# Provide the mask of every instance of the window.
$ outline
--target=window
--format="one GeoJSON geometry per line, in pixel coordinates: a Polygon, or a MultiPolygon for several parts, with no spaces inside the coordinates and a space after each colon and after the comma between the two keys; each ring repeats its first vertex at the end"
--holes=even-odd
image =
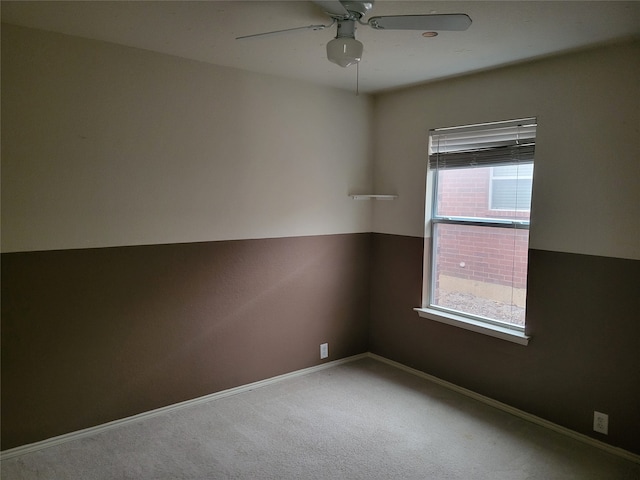
{"type": "Polygon", "coordinates": [[[429,141],[429,168],[433,184],[433,196],[430,220],[431,239],[430,268],[425,280],[427,300],[425,308],[433,314],[427,317],[442,316],[493,331],[508,332],[524,339],[530,206],[533,179],[536,124],[534,118],[513,121],[431,130],[429,141]]]}
{"type": "Polygon", "coordinates": [[[503,166],[491,167],[491,180],[490,209],[495,210],[518,210],[525,211],[530,209],[533,172],[533,163],[516,166],[511,165],[503,166]]]}

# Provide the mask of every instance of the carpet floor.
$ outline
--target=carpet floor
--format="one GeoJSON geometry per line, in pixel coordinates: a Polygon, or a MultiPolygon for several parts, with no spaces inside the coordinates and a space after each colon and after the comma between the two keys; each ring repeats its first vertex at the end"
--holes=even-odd
{"type": "Polygon", "coordinates": [[[2,480],[41,479],[266,479],[489,479],[493,480],[550,479],[640,479],[640,465],[616,456],[519,418],[373,359],[366,358],[174,411],[124,425],[93,435],[3,461],[1,467],[2,480]]]}

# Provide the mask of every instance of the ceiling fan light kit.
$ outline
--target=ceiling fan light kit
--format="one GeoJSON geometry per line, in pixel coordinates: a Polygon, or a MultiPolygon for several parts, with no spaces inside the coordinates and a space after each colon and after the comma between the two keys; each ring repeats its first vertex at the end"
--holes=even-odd
{"type": "Polygon", "coordinates": [[[338,37],[327,43],[327,58],[332,62],[342,67],[347,67],[359,62],[361,60],[363,51],[363,44],[354,38],[344,37],[338,37]]]}
{"type": "Polygon", "coordinates": [[[238,37],[237,39],[253,38],[288,32],[307,30],[323,30],[337,23],[337,33],[335,38],[327,43],[326,47],[328,60],[342,67],[347,67],[360,62],[363,51],[363,44],[355,39],[356,23],[370,27],[376,30],[416,30],[425,32],[422,36],[429,37],[437,36],[438,31],[462,31],[468,29],[472,21],[467,14],[433,14],[411,15],[381,16],[372,17],[367,23],[361,19],[373,8],[373,0],[367,1],[335,0],[314,0],[313,3],[317,4],[332,20],[331,25],[312,25],[238,37]]]}
{"type": "Polygon", "coordinates": [[[342,67],[347,67],[361,61],[363,50],[363,44],[355,39],[355,21],[351,20],[338,20],[337,35],[334,39],[327,43],[326,47],[327,51],[327,58],[332,62],[337,64],[342,67]]]}

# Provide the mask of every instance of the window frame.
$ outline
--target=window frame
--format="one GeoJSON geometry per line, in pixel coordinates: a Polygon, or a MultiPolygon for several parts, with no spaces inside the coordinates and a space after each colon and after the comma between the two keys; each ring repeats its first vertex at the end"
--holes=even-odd
{"type": "MultiPolygon", "coordinates": [[[[455,216],[440,215],[437,211],[438,207],[438,169],[429,168],[427,178],[427,192],[431,189],[431,196],[427,195],[426,210],[429,215],[425,224],[430,235],[425,235],[425,247],[423,281],[423,307],[415,309],[421,318],[425,318],[502,339],[522,345],[528,345],[530,336],[526,334],[526,327],[507,322],[455,310],[433,304],[436,282],[434,281],[436,269],[437,241],[436,230],[438,226],[447,224],[482,227],[523,229],[530,230],[530,218],[490,218],[455,216]]],[[[493,180],[493,170],[489,175],[489,186],[487,211],[505,211],[510,209],[491,209],[491,191],[493,180]]],[[[536,118],[522,119],[533,122],[537,128],[536,118]]],[[[533,159],[521,162],[525,164],[534,164],[533,159]]],[[[533,186],[533,174],[524,178],[531,178],[533,186]]],[[[428,133],[431,140],[433,130],[428,133]]],[[[524,211],[516,208],[515,212],[524,211]]],[[[494,125],[502,122],[493,122],[494,125]]],[[[468,128],[473,126],[462,127],[468,128]]]]}

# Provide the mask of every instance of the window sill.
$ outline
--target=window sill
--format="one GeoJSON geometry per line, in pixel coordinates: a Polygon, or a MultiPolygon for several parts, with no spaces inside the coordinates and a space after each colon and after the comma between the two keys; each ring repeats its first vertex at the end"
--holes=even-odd
{"type": "Polygon", "coordinates": [[[523,332],[495,325],[492,325],[450,313],[432,309],[424,308],[414,308],[420,317],[425,318],[468,330],[526,346],[531,338],[523,332]]]}

